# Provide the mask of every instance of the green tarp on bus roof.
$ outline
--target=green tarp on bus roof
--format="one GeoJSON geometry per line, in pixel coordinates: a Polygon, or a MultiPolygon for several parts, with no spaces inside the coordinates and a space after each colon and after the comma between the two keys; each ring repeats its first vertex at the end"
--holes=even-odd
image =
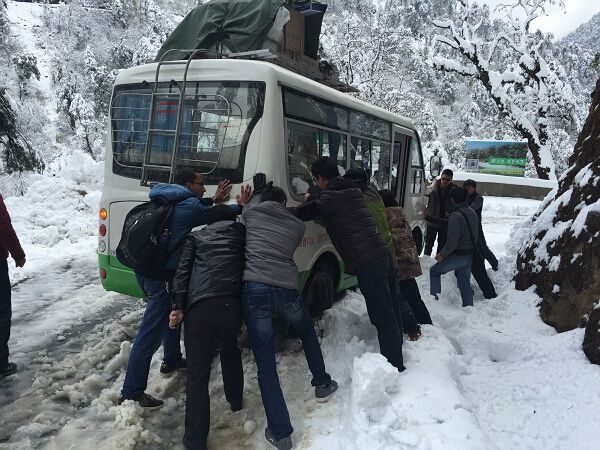
{"type": "MultiPolygon", "coordinates": [[[[196,7],[188,14],[169,36],[160,49],[155,59],[157,62],[166,51],[174,49],[203,49],[216,50],[222,46],[231,52],[241,52],[261,49],[265,38],[269,31],[280,8],[289,2],[285,0],[213,0],[196,7]]],[[[190,56],[185,52],[172,51],[162,60],[175,60],[184,59],[190,56]]]]}

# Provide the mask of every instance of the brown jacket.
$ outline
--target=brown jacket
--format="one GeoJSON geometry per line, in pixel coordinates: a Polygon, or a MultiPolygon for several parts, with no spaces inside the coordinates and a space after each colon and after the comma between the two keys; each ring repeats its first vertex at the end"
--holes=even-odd
{"type": "Polygon", "coordinates": [[[437,180],[434,185],[433,190],[428,195],[429,199],[425,213],[425,218],[428,226],[435,228],[446,228],[448,225],[448,211],[451,206],[450,192],[453,188],[457,187],[454,183],[450,183],[446,189],[442,189],[440,180],[437,180]]]}
{"type": "Polygon", "coordinates": [[[415,278],[423,274],[422,272],[416,246],[412,236],[410,225],[405,213],[401,207],[389,207],[385,209],[387,222],[393,239],[395,255],[398,267],[400,280],[415,278]]]}

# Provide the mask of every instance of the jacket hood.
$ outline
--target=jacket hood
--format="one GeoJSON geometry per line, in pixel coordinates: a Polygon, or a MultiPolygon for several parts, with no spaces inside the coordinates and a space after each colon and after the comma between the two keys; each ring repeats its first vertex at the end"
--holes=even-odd
{"type": "Polygon", "coordinates": [[[176,184],[160,183],[154,186],[153,186],[149,193],[149,197],[151,200],[158,197],[163,197],[172,202],[178,200],[183,200],[195,196],[193,192],[183,186],[176,184]]]}
{"type": "Polygon", "coordinates": [[[462,202],[462,203],[455,204],[450,207],[448,211],[450,213],[457,211],[459,209],[463,209],[468,207],[468,205],[466,202],[462,202]]]}

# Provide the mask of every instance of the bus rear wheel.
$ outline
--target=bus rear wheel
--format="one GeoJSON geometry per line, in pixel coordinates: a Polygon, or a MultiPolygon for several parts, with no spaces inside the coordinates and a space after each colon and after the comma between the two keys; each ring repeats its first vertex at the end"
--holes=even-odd
{"type": "Polygon", "coordinates": [[[311,316],[316,319],[320,319],[324,311],[332,306],[335,296],[335,290],[333,274],[331,268],[326,264],[321,263],[315,266],[306,284],[304,291],[304,301],[311,316]]]}

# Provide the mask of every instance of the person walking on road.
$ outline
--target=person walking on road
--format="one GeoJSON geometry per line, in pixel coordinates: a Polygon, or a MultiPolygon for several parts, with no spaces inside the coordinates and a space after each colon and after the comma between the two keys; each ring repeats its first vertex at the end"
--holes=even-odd
{"type": "Polygon", "coordinates": [[[437,249],[438,253],[445,246],[447,238],[448,220],[448,211],[451,205],[450,194],[451,190],[457,186],[452,183],[453,173],[451,169],[444,169],[439,180],[435,182],[433,190],[428,194],[429,200],[425,211],[426,229],[426,238],[424,254],[430,256],[437,237],[438,242],[437,249]]]}
{"type": "Polygon", "coordinates": [[[10,336],[12,310],[11,303],[11,288],[8,270],[8,260],[9,254],[13,259],[17,267],[23,267],[26,261],[25,254],[21,246],[15,231],[12,225],[10,217],[2,196],[0,194],[0,378],[3,378],[16,372],[18,366],[14,363],[9,361],[9,352],[8,343],[10,336]]]}
{"type": "Polygon", "coordinates": [[[315,183],[322,190],[317,198],[311,195],[305,203],[296,208],[295,213],[300,219],[306,221],[318,219],[324,226],[333,244],[343,261],[346,273],[357,275],[359,288],[364,296],[370,321],[377,329],[381,354],[400,371],[404,370],[402,350],[402,338],[403,326],[395,314],[394,303],[397,298],[397,271],[392,252],[389,245],[380,234],[366,204],[362,191],[351,181],[340,177],[336,161],[329,157],[320,157],[313,162],[311,170],[315,183]]]}
{"type": "MultiPolygon", "coordinates": [[[[160,409],[164,402],[145,393],[152,356],[163,341],[164,357],[159,373],[164,377],[170,376],[177,370],[185,369],[186,361],[182,356],[180,345],[180,329],[169,329],[169,315],[171,311],[171,301],[169,289],[180,256],[183,239],[194,227],[207,223],[208,218],[216,216],[222,209],[213,207],[213,203],[228,200],[231,187],[227,179],[220,183],[213,199],[202,199],[205,191],[203,175],[189,168],[181,168],[175,176],[175,184],[158,184],[151,189],[149,195],[150,199],[161,197],[174,204],[169,224],[171,235],[168,247],[170,257],[164,265],[162,276],[158,277],[136,274],[137,281],[147,297],[146,309],[129,357],[125,378],[118,404],[130,399],[149,409],[160,409]]],[[[231,206],[237,214],[241,213],[241,208],[250,198],[242,193],[238,198],[238,205],[231,206]]]]}
{"type": "Polygon", "coordinates": [[[238,339],[242,324],[242,308],[241,301],[245,246],[246,227],[236,220],[236,212],[222,205],[220,217],[201,230],[192,232],[185,240],[173,282],[172,307],[169,324],[171,329],[176,329],[180,322],[184,320],[184,338],[187,360],[185,431],[183,441],[186,448],[192,450],[206,450],[210,424],[210,409],[209,384],[212,362],[216,348],[220,348],[220,357],[225,396],[232,411],[242,410],[244,377],[238,339]]]}
{"type": "Polygon", "coordinates": [[[308,367],[312,375],[311,384],[314,388],[317,401],[326,401],[337,389],[337,384],[325,370],[325,365],[313,322],[298,291],[298,270],[292,256],[303,238],[305,225],[286,208],[287,196],[281,188],[266,184],[265,174],[258,174],[254,177],[255,197],[244,209],[243,216],[247,228],[246,239],[246,260],[243,278],[243,313],[258,371],[258,380],[267,420],[265,439],[279,450],[292,449],[291,435],[293,430],[277,372],[274,345],[274,332],[272,318],[276,315],[290,324],[301,339],[308,367]]]}
{"type": "Polygon", "coordinates": [[[448,239],[446,244],[436,256],[437,263],[430,268],[430,292],[437,300],[441,290],[441,275],[451,271],[455,272],[462,299],[463,306],[473,306],[473,292],[470,285],[470,279],[473,257],[473,253],[476,249],[478,234],[478,219],[476,213],[466,204],[466,194],[463,189],[456,187],[450,193],[452,204],[449,210],[448,225],[448,239]]]}

